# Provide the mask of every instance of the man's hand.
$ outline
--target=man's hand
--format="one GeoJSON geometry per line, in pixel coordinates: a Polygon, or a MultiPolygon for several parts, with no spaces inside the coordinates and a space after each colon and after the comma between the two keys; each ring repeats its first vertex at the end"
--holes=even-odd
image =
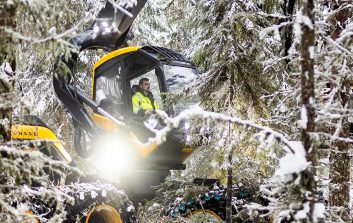
{"type": "Polygon", "coordinates": [[[154,110],[146,110],[145,113],[146,116],[150,116],[150,115],[154,114],[154,110]]]}

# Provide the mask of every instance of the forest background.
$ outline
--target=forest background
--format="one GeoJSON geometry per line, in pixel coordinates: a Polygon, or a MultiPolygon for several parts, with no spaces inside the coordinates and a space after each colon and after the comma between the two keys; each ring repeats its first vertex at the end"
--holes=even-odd
{"type": "MultiPolygon", "coordinates": [[[[265,206],[249,205],[250,209],[257,211],[265,209],[279,222],[351,222],[351,200],[350,196],[351,180],[351,119],[353,111],[351,106],[352,64],[352,5],[350,0],[308,0],[304,1],[286,0],[234,0],[230,1],[216,0],[156,0],[149,1],[132,26],[129,44],[163,46],[177,50],[195,62],[203,75],[175,96],[182,98],[199,95],[203,111],[189,116],[195,125],[212,128],[212,142],[201,151],[189,164],[189,168],[183,172],[175,172],[165,185],[161,185],[160,192],[156,202],[163,203],[173,194],[186,194],[185,184],[195,177],[220,179],[223,184],[241,184],[271,201],[265,206]],[[174,186],[168,189],[168,183],[174,186]]],[[[12,153],[12,157],[25,156],[15,150],[19,145],[9,140],[9,129],[14,119],[24,113],[36,114],[48,124],[68,147],[72,146],[72,132],[71,119],[53,93],[51,78],[57,58],[67,51],[68,39],[81,31],[87,29],[104,2],[95,0],[43,1],[2,0],[0,4],[0,44],[1,84],[1,118],[0,132],[2,136],[1,155],[12,153]]],[[[60,165],[54,162],[44,162],[42,156],[34,156],[22,166],[12,164],[17,159],[1,159],[0,166],[3,177],[15,176],[13,185],[21,187],[23,178],[33,178],[44,164],[58,170],[60,165]],[[27,175],[23,175],[26,169],[33,171],[27,175]]],[[[91,67],[104,52],[87,52],[80,57],[77,79],[83,89],[89,91],[91,67]]],[[[0,206],[9,219],[17,219],[18,211],[8,206],[9,186],[5,182],[1,187],[0,206]]],[[[140,207],[145,221],[155,222],[158,217],[158,207],[152,206],[157,209],[140,207]]],[[[48,196],[57,197],[55,187],[47,186],[48,196]]],[[[63,210],[58,216],[66,215],[63,210]]]]}

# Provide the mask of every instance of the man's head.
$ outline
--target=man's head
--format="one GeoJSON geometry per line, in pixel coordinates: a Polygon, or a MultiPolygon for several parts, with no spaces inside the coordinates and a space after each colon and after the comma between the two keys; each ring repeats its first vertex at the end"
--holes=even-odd
{"type": "Polygon", "coordinates": [[[141,80],[140,78],[139,84],[140,88],[145,94],[150,91],[150,83],[148,78],[142,78],[141,80]]]}

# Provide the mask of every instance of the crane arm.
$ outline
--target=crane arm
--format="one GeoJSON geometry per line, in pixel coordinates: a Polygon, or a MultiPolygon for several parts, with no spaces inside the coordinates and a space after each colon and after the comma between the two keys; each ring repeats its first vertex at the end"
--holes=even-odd
{"type": "Polygon", "coordinates": [[[147,0],[140,0],[130,1],[131,4],[122,3],[122,1],[114,0],[107,0],[105,7],[100,12],[89,29],[77,35],[70,40],[70,42],[75,49],[71,48],[70,53],[68,58],[62,57],[60,59],[67,67],[70,72],[68,76],[63,73],[63,69],[56,69],[57,73],[53,77],[53,81],[54,89],[59,99],[70,113],[75,121],[91,135],[96,135],[98,130],[97,129],[87,110],[82,104],[86,104],[94,110],[100,107],[96,103],[88,98],[83,96],[84,94],[75,87],[71,85],[71,78],[74,73],[74,67],[81,52],[87,49],[103,49],[109,52],[119,48],[126,43],[126,37],[134,20],[144,6],[147,0]]]}

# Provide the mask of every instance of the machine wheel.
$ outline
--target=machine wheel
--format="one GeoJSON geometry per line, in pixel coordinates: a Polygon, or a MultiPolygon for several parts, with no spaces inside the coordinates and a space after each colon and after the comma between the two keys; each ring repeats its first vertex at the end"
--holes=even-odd
{"type": "Polygon", "coordinates": [[[83,223],[129,223],[136,222],[135,209],[132,203],[124,192],[120,190],[118,190],[110,184],[90,183],[82,183],[78,184],[73,184],[67,187],[69,193],[68,194],[74,197],[75,201],[73,205],[67,205],[67,220],[64,222],[70,223],[74,223],[78,222],[83,223]]]}
{"type": "MultiPolygon", "coordinates": [[[[170,206],[166,213],[173,218],[178,216],[185,217],[197,220],[196,222],[222,222],[226,220],[226,188],[221,186],[219,187],[215,185],[206,192],[185,202],[181,198],[177,198],[170,206]]],[[[232,210],[232,218],[243,212],[247,212],[244,206],[246,204],[249,202],[250,196],[249,192],[243,188],[233,187],[232,210]]],[[[245,219],[241,219],[241,221],[236,220],[235,218],[235,222],[249,222],[245,219]]]]}
{"type": "Polygon", "coordinates": [[[188,218],[193,221],[198,222],[210,222],[208,223],[215,222],[222,222],[223,220],[218,214],[211,210],[205,209],[203,210],[201,209],[194,211],[190,213],[187,217],[188,218]]]}
{"type": "Polygon", "coordinates": [[[167,212],[169,216],[174,217],[180,216],[188,218],[192,220],[198,220],[195,222],[221,222],[225,220],[225,207],[226,201],[224,196],[220,193],[215,194],[206,193],[201,195],[186,202],[184,202],[180,199],[176,199],[167,212]]]}

